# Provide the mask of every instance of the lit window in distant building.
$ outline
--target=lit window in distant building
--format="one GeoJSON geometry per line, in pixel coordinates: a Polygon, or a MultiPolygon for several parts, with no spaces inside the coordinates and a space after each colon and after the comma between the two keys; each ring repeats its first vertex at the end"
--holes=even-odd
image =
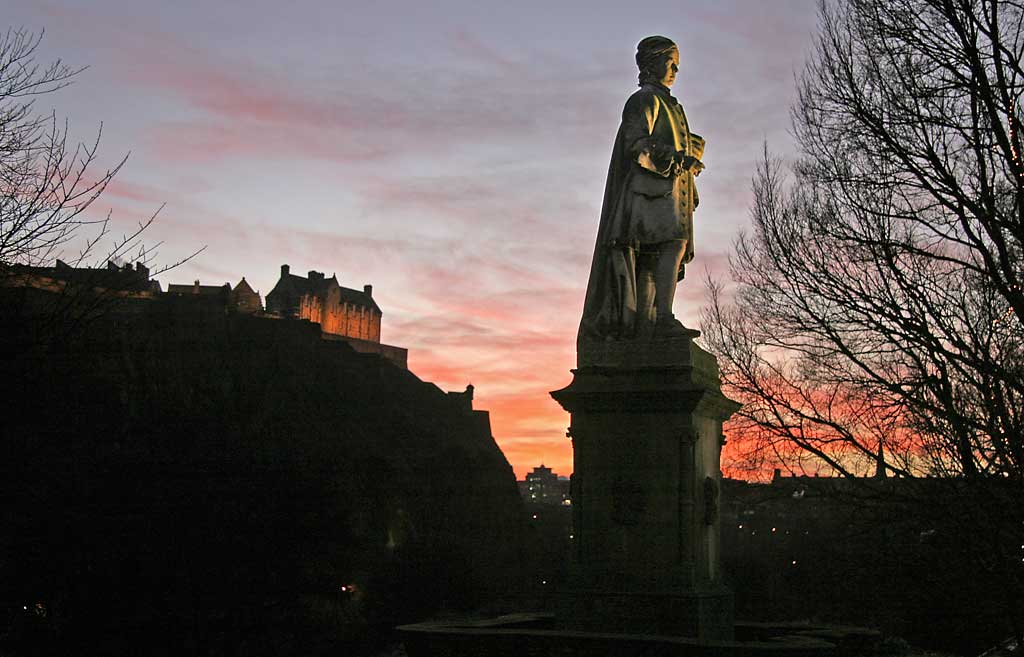
{"type": "Polygon", "coordinates": [[[529,495],[528,500],[532,503],[548,505],[561,505],[568,506],[572,504],[569,495],[569,479],[558,475],[549,468],[542,464],[526,475],[524,481],[520,483],[520,490],[529,495]]]}

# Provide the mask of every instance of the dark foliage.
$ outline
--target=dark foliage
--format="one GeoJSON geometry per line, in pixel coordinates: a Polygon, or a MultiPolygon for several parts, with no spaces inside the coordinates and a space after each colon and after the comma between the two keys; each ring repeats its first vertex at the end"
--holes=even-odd
{"type": "Polygon", "coordinates": [[[1004,611],[1005,600],[996,594],[1000,584],[975,568],[964,567],[978,547],[944,511],[959,504],[946,497],[957,493],[942,480],[896,480],[853,482],[836,478],[784,477],[769,485],[729,481],[725,488],[723,522],[723,566],[736,597],[737,618],[751,620],[790,621],[804,619],[815,622],[865,626],[880,629],[886,636],[901,637],[919,648],[972,656],[1003,639],[1012,629],[1004,611]],[[925,514],[913,500],[926,495],[934,501],[934,512],[925,514]],[[861,486],[871,487],[877,493],[871,503],[864,500],[861,486]]]}

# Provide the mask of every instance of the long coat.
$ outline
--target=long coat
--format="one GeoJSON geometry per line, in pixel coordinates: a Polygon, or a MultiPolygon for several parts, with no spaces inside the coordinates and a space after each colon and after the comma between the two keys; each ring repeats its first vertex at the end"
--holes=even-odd
{"type": "Polygon", "coordinates": [[[627,100],[613,148],[580,330],[580,338],[615,338],[632,336],[637,314],[636,260],[638,251],[645,246],[671,240],[686,240],[686,245],[679,275],[682,280],[685,264],[693,259],[693,211],[699,202],[692,171],[681,169],[681,154],[701,158],[705,141],[690,132],[683,109],[666,88],[656,84],[645,84],[627,100]]]}

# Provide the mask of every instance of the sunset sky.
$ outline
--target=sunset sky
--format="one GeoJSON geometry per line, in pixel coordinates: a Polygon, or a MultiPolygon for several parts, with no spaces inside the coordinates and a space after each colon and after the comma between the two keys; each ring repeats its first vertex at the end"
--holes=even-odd
{"type": "Polygon", "coordinates": [[[751,177],[764,142],[779,156],[792,153],[788,110],[794,95],[794,79],[814,41],[817,0],[682,1],[650,4],[578,0],[421,2],[388,0],[199,2],[5,0],[5,25],[46,32],[37,59],[87,67],[71,87],[37,100],[39,111],[55,111],[77,140],[91,141],[102,122],[101,168],[131,153],[124,169],[93,208],[98,215],[111,211],[116,235],[166,204],[146,241],[162,241],[156,264],[171,262],[205,245],[199,257],[158,278],[163,283],[235,284],[243,276],[264,295],[274,286],[282,263],[301,274],[313,269],[336,275],[342,285],[359,289],[368,282],[383,313],[382,341],[408,348],[411,371],[449,391],[476,386],[476,408],[490,410],[494,435],[520,478],[541,461],[565,476],[573,470],[566,415],[547,394],[568,384],[611,146],[624,100],[636,88],[635,45],[642,37],[661,33],[680,44],[681,70],[673,90],[685,108],[692,129],[707,139],[695,241],[696,257],[676,298],[676,315],[688,326],[698,325],[706,272],[725,277],[731,240],[748,221],[751,177]]]}

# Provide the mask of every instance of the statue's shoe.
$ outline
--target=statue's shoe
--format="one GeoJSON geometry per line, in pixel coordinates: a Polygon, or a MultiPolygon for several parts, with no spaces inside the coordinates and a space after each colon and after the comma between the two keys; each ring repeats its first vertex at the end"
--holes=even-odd
{"type": "Polygon", "coordinates": [[[661,338],[672,337],[696,337],[700,335],[699,331],[687,328],[672,315],[663,317],[659,317],[655,325],[654,335],[661,338]]]}

